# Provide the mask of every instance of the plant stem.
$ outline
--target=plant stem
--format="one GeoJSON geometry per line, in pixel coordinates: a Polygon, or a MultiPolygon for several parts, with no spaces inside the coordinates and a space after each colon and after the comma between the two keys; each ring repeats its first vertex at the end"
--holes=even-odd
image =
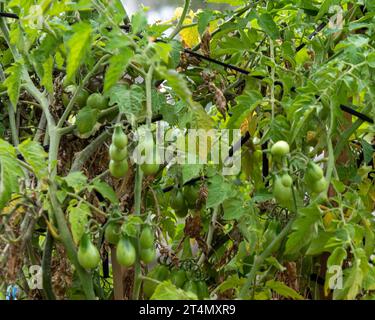
{"type": "Polygon", "coordinates": [[[151,65],[148,72],[145,80],[146,92],[146,97],[147,113],[147,117],[146,121],[148,128],[150,128],[152,120],[152,79],[154,70],[154,66],[152,65],[151,65]]]}
{"type": "Polygon", "coordinates": [[[49,231],[48,230],[46,237],[46,241],[43,253],[42,264],[42,275],[43,289],[45,293],[48,300],[56,300],[55,294],[54,294],[51,281],[51,259],[53,247],[53,241],[54,241],[53,237],[49,231]]]}
{"type": "Polygon", "coordinates": [[[278,235],[263,252],[262,254],[256,257],[255,257],[253,266],[247,278],[245,283],[240,292],[239,298],[243,299],[245,298],[252,284],[254,283],[256,276],[257,271],[264,261],[270,255],[271,255],[274,248],[280,242],[284,239],[289,232],[293,224],[294,220],[295,219],[291,219],[281,232],[278,235]]]}
{"type": "MultiPolygon", "coordinates": [[[[207,257],[208,255],[208,254],[211,249],[211,245],[214,233],[216,226],[217,219],[219,208],[217,205],[213,210],[213,213],[207,236],[206,245],[207,243],[207,257]]],[[[198,262],[198,265],[202,265],[204,261],[206,256],[203,252],[198,262]]]]}
{"type": "Polygon", "coordinates": [[[63,126],[74,106],[74,104],[78,95],[90,79],[97,71],[102,64],[109,56],[110,55],[103,55],[105,56],[101,57],[92,70],[89,71],[75,91],[72,98],[66,108],[63,114],[58,122],[57,127],[60,128],[63,126]]]}
{"type": "Polygon", "coordinates": [[[185,19],[187,14],[190,7],[190,0],[185,0],[184,8],[178,23],[173,31],[169,37],[169,41],[173,39],[181,30],[183,26],[183,23],[185,19]]]}
{"type": "Polygon", "coordinates": [[[54,183],[50,181],[49,186],[49,195],[53,210],[53,213],[57,223],[60,234],[61,239],[63,243],[70,261],[71,261],[75,268],[77,272],[81,282],[82,288],[88,300],[94,300],[95,296],[91,274],[84,269],[80,265],[77,257],[77,253],[74,242],[67,224],[65,218],[64,213],[57,199],[56,193],[57,191],[56,187],[54,183]]]}
{"type": "MultiPolygon", "coordinates": [[[[137,253],[138,253],[135,265],[135,271],[133,289],[133,300],[138,300],[139,298],[142,281],[142,273],[139,254],[140,254],[140,242],[138,236],[137,241],[137,253]]],[[[142,187],[143,173],[140,167],[137,164],[136,172],[135,185],[134,189],[135,205],[134,203],[135,209],[134,214],[140,217],[141,211],[141,203],[142,187]]],[[[141,230],[138,230],[138,234],[139,232],[141,230]]]]}

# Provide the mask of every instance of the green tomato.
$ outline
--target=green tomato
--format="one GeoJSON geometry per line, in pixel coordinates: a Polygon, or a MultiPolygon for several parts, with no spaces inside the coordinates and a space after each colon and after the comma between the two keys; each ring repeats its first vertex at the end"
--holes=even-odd
{"type": "Polygon", "coordinates": [[[107,225],[107,226],[104,233],[105,239],[108,243],[116,245],[118,242],[120,238],[120,226],[119,224],[115,222],[112,222],[107,225]]]}
{"type": "Polygon", "coordinates": [[[86,102],[89,96],[89,93],[84,89],[82,89],[78,94],[76,98],[75,102],[78,106],[80,108],[84,108],[82,107],[86,106],[86,102]]]}
{"type": "Polygon", "coordinates": [[[176,215],[180,217],[184,217],[186,216],[188,212],[188,208],[186,204],[185,200],[181,191],[177,189],[173,190],[175,191],[172,191],[170,203],[170,205],[175,211],[176,215]]]}
{"type": "Polygon", "coordinates": [[[144,163],[141,165],[141,169],[145,176],[152,176],[158,173],[159,169],[160,169],[160,165],[156,163],[155,164],[151,163],[144,163]]]}
{"type": "Polygon", "coordinates": [[[154,246],[154,236],[152,230],[149,226],[145,226],[142,231],[140,237],[140,244],[142,249],[146,249],[153,248],[154,246]]]}
{"type": "Polygon", "coordinates": [[[127,147],[128,142],[128,138],[126,134],[124,133],[120,124],[118,124],[117,126],[116,124],[112,137],[112,144],[118,148],[119,149],[123,149],[127,147]]]}
{"type": "Polygon", "coordinates": [[[193,209],[196,208],[196,203],[198,199],[199,193],[199,186],[193,185],[188,185],[183,187],[183,195],[187,205],[189,209],[193,209]]]}
{"type": "Polygon", "coordinates": [[[290,208],[291,204],[293,201],[293,195],[292,188],[290,187],[285,187],[282,182],[282,180],[280,177],[276,177],[273,188],[273,194],[275,198],[279,204],[285,207],[290,208]]]}
{"type": "Polygon", "coordinates": [[[319,180],[314,182],[309,186],[312,191],[316,193],[320,193],[327,189],[328,184],[324,176],[319,180]]]}
{"type": "Polygon", "coordinates": [[[205,281],[197,281],[196,283],[198,295],[198,297],[201,301],[202,300],[209,297],[209,293],[207,285],[205,281]]]}
{"type": "Polygon", "coordinates": [[[133,245],[129,239],[125,237],[121,237],[118,243],[117,242],[116,255],[119,264],[123,266],[128,267],[132,266],[134,264],[136,260],[136,251],[133,245]]]}
{"type": "Polygon", "coordinates": [[[313,162],[309,162],[307,166],[306,175],[308,180],[313,181],[318,181],[322,179],[324,175],[323,169],[320,166],[313,162]]]}
{"type": "Polygon", "coordinates": [[[290,175],[289,174],[285,174],[281,177],[281,181],[283,185],[283,186],[287,187],[291,187],[293,183],[293,181],[290,175]]]}
{"type": "Polygon", "coordinates": [[[81,109],[80,109],[76,117],[76,123],[78,131],[81,134],[89,133],[94,127],[97,121],[97,117],[98,115],[97,110],[91,108],[87,106],[81,109]]]}
{"type": "Polygon", "coordinates": [[[171,276],[171,280],[174,285],[179,288],[183,288],[185,281],[186,283],[187,276],[186,278],[186,273],[184,270],[180,269],[181,270],[177,270],[173,272],[172,272],[171,276]]]}
{"type": "Polygon", "coordinates": [[[189,280],[184,284],[183,289],[183,290],[194,293],[198,298],[199,294],[197,284],[195,281],[189,280]]]}
{"type": "Polygon", "coordinates": [[[94,93],[90,95],[87,100],[87,105],[95,109],[102,110],[106,109],[108,106],[108,99],[101,94],[99,93],[94,93]]]}
{"type": "Polygon", "coordinates": [[[111,144],[109,150],[109,155],[111,160],[118,161],[122,161],[127,157],[128,153],[127,148],[120,149],[118,148],[113,144],[111,144]]]}
{"type": "Polygon", "coordinates": [[[94,244],[92,243],[88,234],[84,234],[81,239],[77,255],[78,259],[78,261],[83,268],[88,269],[93,269],[97,267],[100,261],[100,255],[98,250],[94,244]]]}
{"type": "Polygon", "coordinates": [[[271,154],[276,157],[282,157],[286,155],[290,152],[290,149],[289,144],[285,141],[279,140],[281,141],[276,142],[271,148],[271,154]]]}
{"type": "Polygon", "coordinates": [[[141,260],[147,264],[148,264],[155,260],[156,256],[156,252],[155,248],[152,247],[152,248],[143,249],[143,247],[140,252],[140,256],[141,260]]]}
{"type": "Polygon", "coordinates": [[[128,164],[127,160],[119,161],[120,162],[112,160],[111,159],[109,166],[109,170],[112,176],[119,179],[120,178],[124,177],[128,171],[128,164]]]}

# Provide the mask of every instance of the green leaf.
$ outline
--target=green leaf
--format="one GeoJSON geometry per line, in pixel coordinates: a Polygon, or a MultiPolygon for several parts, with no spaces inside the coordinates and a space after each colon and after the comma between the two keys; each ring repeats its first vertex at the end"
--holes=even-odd
{"type": "Polygon", "coordinates": [[[32,167],[36,177],[40,180],[48,176],[48,166],[47,159],[48,155],[40,144],[31,140],[32,139],[27,139],[21,143],[18,147],[18,149],[24,158],[27,163],[32,167]]]}
{"type": "Polygon", "coordinates": [[[62,179],[67,183],[67,185],[72,188],[73,188],[76,193],[78,193],[82,191],[87,185],[87,177],[81,172],[77,171],[77,172],[68,173],[70,174],[62,179]]]}
{"type": "Polygon", "coordinates": [[[298,293],[293,289],[289,287],[282,282],[273,280],[269,280],[268,282],[267,280],[266,286],[280,295],[286,298],[290,298],[296,300],[304,300],[304,298],[298,293]]]}
{"type": "Polygon", "coordinates": [[[129,48],[122,48],[119,52],[111,57],[109,61],[109,65],[105,75],[104,86],[104,92],[108,92],[117,82],[121,77],[126,70],[129,63],[134,54],[134,52],[129,48]]]}
{"type": "Polygon", "coordinates": [[[140,11],[138,11],[132,16],[131,21],[132,30],[133,34],[137,34],[145,29],[147,25],[147,18],[144,12],[140,11]]]}
{"type": "Polygon", "coordinates": [[[185,291],[176,287],[169,281],[165,281],[161,283],[156,287],[155,291],[150,300],[197,300],[197,296],[194,293],[185,291]]]}
{"type": "Polygon", "coordinates": [[[49,56],[43,63],[42,65],[43,69],[43,76],[41,80],[41,84],[45,87],[48,92],[52,94],[54,90],[53,85],[53,74],[54,60],[52,56],[49,56]]]}
{"type": "Polygon", "coordinates": [[[12,194],[19,191],[19,185],[18,178],[24,176],[23,172],[20,166],[17,162],[16,151],[14,147],[4,140],[0,139],[0,211],[4,208],[6,204],[11,198],[12,194]]]}
{"type": "Polygon", "coordinates": [[[159,66],[158,71],[159,72],[161,77],[165,79],[167,82],[167,86],[169,86],[173,89],[177,96],[183,100],[188,101],[191,99],[191,92],[187,85],[187,84],[184,78],[181,74],[174,70],[167,69],[159,66]]]}
{"type": "Polygon", "coordinates": [[[164,43],[159,42],[155,43],[154,42],[153,48],[155,49],[157,57],[161,59],[164,63],[168,64],[170,56],[170,54],[172,50],[172,45],[168,43],[164,43]]]}
{"type": "Polygon", "coordinates": [[[89,206],[87,204],[79,202],[77,206],[77,200],[73,200],[68,208],[68,211],[69,221],[73,237],[75,243],[78,244],[81,238],[85,231],[86,226],[88,222],[88,218],[91,214],[89,206]]]}
{"type": "Polygon", "coordinates": [[[338,1],[334,0],[324,0],[324,1],[320,7],[320,9],[315,19],[317,21],[323,17],[329,10],[332,5],[336,2],[338,1]]]}
{"type": "Polygon", "coordinates": [[[22,77],[23,63],[22,61],[18,61],[13,64],[8,68],[4,72],[9,76],[5,79],[4,84],[7,88],[7,92],[11,103],[12,103],[14,110],[16,110],[18,102],[20,92],[22,77]]]}
{"type": "Polygon", "coordinates": [[[138,234],[138,227],[143,224],[143,220],[140,217],[136,216],[130,216],[130,218],[122,225],[121,229],[122,233],[130,237],[136,238],[138,234]]]}
{"type": "Polygon", "coordinates": [[[92,30],[91,25],[85,22],[81,22],[73,26],[74,33],[68,41],[67,44],[68,53],[67,58],[67,77],[66,82],[70,81],[74,78],[77,71],[79,67],[84,60],[91,47],[91,38],[92,30]]]}
{"type": "Polygon", "coordinates": [[[278,28],[271,15],[267,13],[265,13],[258,16],[258,23],[259,25],[265,33],[266,32],[271,38],[271,39],[275,40],[280,38],[280,33],[278,28]]]}
{"type": "Polygon", "coordinates": [[[213,16],[213,12],[211,11],[205,10],[198,14],[198,31],[201,36],[202,36],[206,29],[209,25],[209,23],[213,16]]]}
{"type": "Polygon", "coordinates": [[[182,173],[183,183],[185,183],[190,180],[199,176],[200,174],[200,172],[203,167],[202,165],[198,164],[186,164],[181,167],[182,173]]]}
{"type": "Polygon", "coordinates": [[[244,203],[243,199],[237,198],[232,198],[225,200],[223,203],[224,214],[223,219],[226,220],[237,220],[241,218],[242,216],[246,214],[246,210],[243,205],[244,203]]]}
{"type": "Polygon", "coordinates": [[[99,181],[100,180],[95,180],[93,184],[94,189],[98,192],[105,198],[109,200],[112,204],[118,204],[119,202],[117,196],[112,187],[105,182],[99,181]]]}
{"type": "Polygon", "coordinates": [[[237,105],[231,109],[232,115],[228,121],[227,128],[236,129],[240,127],[243,122],[255,109],[263,99],[262,95],[258,91],[252,90],[247,90],[241,95],[236,98],[237,105]]]}
{"type": "Polygon", "coordinates": [[[243,0],[207,0],[208,3],[221,3],[228,4],[232,6],[239,6],[243,5],[247,3],[247,1],[243,0]]]}
{"type": "Polygon", "coordinates": [[[235,196],[236,192],[237,191],[233,190],[233,185],[226,181],[224,179],[221,175],[216,175],[211,178],[210,177],[208,188],[208,197],[206,205],[207,209],[208,208],[214,207],[222,203],[227,199],[233,196],[235,196]]]}
{"type": "Polygon", "coordinates": [[[145,99],[145,95],[144,90],[140,86],[134,85],[130,86],[122,84],[117,84],[109,91],[110,105],[114,105],[117,104],[120,112],[124,113],[127,117],[129,121],[137,120],[142,117],[143,106],[142,104],[145,99]]]}
{"type": "Polygon", "coordinates": [[[321,222],[321,210],[316,204],[312,204],[311,206],[304,208],[299,209],[297,218],[294,222],[292,227],[292,231],[288,238],[286,245],[285,254],[293,254],[297,253],[305,246],[310,242],[313,236],[317,234],[317,227],[319,222],[321,222]]]}

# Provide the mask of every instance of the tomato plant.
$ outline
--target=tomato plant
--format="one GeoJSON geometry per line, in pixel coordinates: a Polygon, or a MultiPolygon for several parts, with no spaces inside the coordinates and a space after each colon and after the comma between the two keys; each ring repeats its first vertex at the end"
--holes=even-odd
{"type": "Polygon", "coordinates": [[[229,0],[209,1],[212,6],[184,0],[169,21],[150,22],[146,6],[130,15],[119,0],[75,1],[16,1],[0,1],[0,297],[5,296],[8,286],[19,286],[21,299],[206,299],[300,300],[304,299],[365,300],[375,299],[375,187],[374,183],[375,53],[375,6],[372,0],[256,1],[229,0]],[[43,270],[42,289],[28,289],[25,283],[32,275],[26,271],[37,263],[43,270]]]}

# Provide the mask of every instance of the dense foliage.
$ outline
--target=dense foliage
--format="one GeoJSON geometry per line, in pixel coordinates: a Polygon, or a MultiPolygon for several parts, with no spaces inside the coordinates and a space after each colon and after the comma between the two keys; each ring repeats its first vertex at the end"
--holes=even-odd
{"type": "MultiPolygon", "coordinates": [[[[19,285],[18,299],[375,299],[375,189],[374,185],[375,51],[375,3],[371,0],[282,0],[278,1],[208,0],[233,6],[232,10],[190,10],[188,0],[169,21],[148,24],[145,8],[129,17],[119,0],[52,1],[48,0],[0,0],[0,11],[14,14],[0,19],[0,298],[4,298],[8,287],[19,285]],[[156,130],[161,126],[169,133],[177,129],[241,129],[241,141],[231,138],[234,154],[241,156],[241,173],[233,175],[223,175],[223,163],[181,164],[172,162],[136,164],[131,157],[142,129],[150,129],[153,134],[142,140],[145,149],[156,149],[156,130]],[[34,275],[35,266],[40,266],[42,271],[34,275]]],[[[167,148],[175,141],[171,139],[161,147],[167,148]]]]}

